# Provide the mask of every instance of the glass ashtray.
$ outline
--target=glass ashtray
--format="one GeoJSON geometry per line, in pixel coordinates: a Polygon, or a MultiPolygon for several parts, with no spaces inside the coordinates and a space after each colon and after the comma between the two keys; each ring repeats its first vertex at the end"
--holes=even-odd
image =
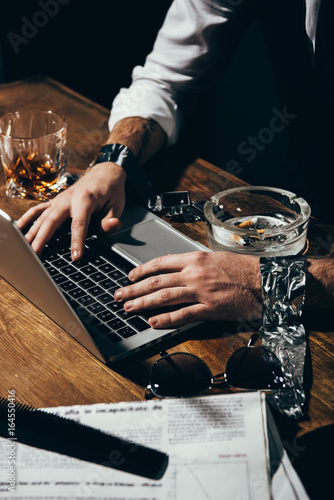
{"type": "Polygon", "coordinates": [[[258,186],[249,187],[245,186],[222,191],[211,197],[204,207],[204,212],[207,223],[207,236],[209,245],[212,250],[223,250],[260,256],[295,255],[303,251],[306,246],[306,237],[311,212],[310,207],[304,199],[291,192],[277,188],[258,186]]]}

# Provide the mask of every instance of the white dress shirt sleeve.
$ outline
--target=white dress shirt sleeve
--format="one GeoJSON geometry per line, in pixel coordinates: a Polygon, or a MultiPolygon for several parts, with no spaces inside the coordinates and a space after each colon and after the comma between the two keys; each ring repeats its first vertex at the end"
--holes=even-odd
{"type": "Polygon", "coordinates": [[[162,27],[159,32],[152,51],[147,57],[144,66],[135,66],[132,75],[132,84],[128,89],[122,88],[113,101],[109,122],[109,131],[113,128],[116,122],[124,118],[136,116],[153,119],[160,125],[167,135],[169,144],[174,144],[179,135],[184,119],[184,113],[192,109],[194,105],[197,91],[210,85],[212,78],[212,70],[224,53],[233,48],[228,47],[228,29],[229,21],[238,17],[249,9],[249,0],[174,0],[168,12],[162,27]]]}

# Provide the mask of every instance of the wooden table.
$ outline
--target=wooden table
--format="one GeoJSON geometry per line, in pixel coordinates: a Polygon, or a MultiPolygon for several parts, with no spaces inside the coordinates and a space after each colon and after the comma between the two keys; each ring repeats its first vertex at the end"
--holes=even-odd
{"type": "MultiPolygon", "coordinates": [[[[101,363],[0,277],[0,396],[7,397],[8,390],[15,389],[17,400],[38,407],[138,400],[143,399],[144,389],[147,383],[149,369],[158,353],[158,349],[149,351],[145,357],[130,359],[108,367],[101,363]]],[[[58,83],[47,78],[38,78],[0,86],[0,114],[20,108],[33,106],[57,111],[65,115],[68,121],[68,168],[73,172],[79,172],[91,162],[107,134],[107,123],[109,111],[58,83]]],[[[288,448],[292,446],[295,438],[315,429],[334,423],[334,332],[322,326],[321,318],[317,318],[316,327],[312,326],[308,330],[309,346],[305,382],[308,393],[308,412],[303,421],[295,422],[285,419],[278,419],[280,429],[288,448]]],[[[221,190],[244,184],[240,180],[202,160],[192,158],[183,151],[173,149],[158,156],[152,163],[152,179],[158,189],[189,189],[193,200],[202,200],[221,190]],[[154,165],[158,163],[163,164],[159,171],[165,173],[156,178],[154,165]]],[[[256,331],[260,324],[229,324],[221,322],[209,324],[182,334],[178,346],[168,345],[171,350],[182,350],[197,354],[208,363],[213,373],[221,372],[224,368],[228,358],[237,348],[244,346],[250,337],[250,332],[256,331]]],[[[334,252],[334,230],[312,219],[309,232],[310,246],[307,254],[322,255],[334,252]]],[[[36,202],[32,201],[6,198],[3,173],[1,171],[0,208],[16,219],[36,202]]],[[[177,224],[178,229],[206,244],[205,224],[200,222],[189,224],[177,224]]]]}

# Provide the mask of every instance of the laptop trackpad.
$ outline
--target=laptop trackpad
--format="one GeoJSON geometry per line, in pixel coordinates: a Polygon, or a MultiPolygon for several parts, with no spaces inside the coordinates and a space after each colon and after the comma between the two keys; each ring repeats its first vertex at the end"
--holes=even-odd
{"type": "Polygon", "coordinates": [[[153,219],[137,224],[131,228],[126,229],[108,237],[112,244],[113,249],[128,256],[132,260],[138,264],[146,262],[158,256],[166,255],[172,253],[184,253],[199,250],[210,250],[202,245],[188,238],[176,230],[159,219],[153,219]]]}

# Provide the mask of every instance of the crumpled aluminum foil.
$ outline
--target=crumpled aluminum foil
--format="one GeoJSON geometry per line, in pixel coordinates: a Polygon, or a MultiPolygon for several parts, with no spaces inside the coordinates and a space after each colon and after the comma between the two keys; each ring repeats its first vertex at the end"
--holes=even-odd
{"type": "Polygon", "coordinates": [[[305,284],[306,280],[305,269],[305,257],[299,256],[295,257],[281,257],[261,258],[260,263],[264,309],[263,320],[263,325],[260,329],[262,345],[274,353],[281,363],[284,371],[286,387],[272,392],[269,396],[269,402],[280,412],[290,417],[298,418],[303,416],[303,406],[305,402],[305,392],[303,386],[303,378],[306,350],[306,337],[305,330],[300,320],[305,299],[305,284]]]}

